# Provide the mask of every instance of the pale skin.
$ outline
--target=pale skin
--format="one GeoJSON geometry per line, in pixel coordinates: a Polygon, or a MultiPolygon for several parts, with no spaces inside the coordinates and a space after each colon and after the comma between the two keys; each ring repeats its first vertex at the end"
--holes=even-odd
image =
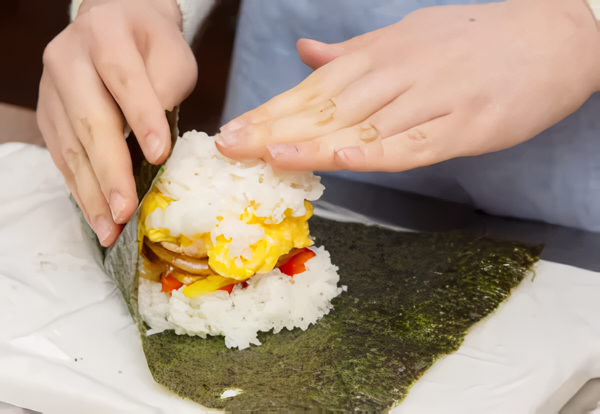
{"type": "Polygon", "coordinates": [[[44,53],[44,69],[41,81],[37,111],[38,123],[54,162],[62,173],[73,196],[104,247],[112,245],[120,233],[123,225],[132,217],[138,203],[130,158],[123,131],[125,119],[137,137],[147,160],[155,164],[164,162],[170,152],[170,132],[164,110],[171,110],[190,94],[196,84],[197,66],[194,56],[181,34],[182,15],[175,0],[86,0],[81,5],[77,18],[49,44],[44,53]]]}
{"type": "MultiPolygon", "coordinates": [[[[233,159],[264,158],[281,169],[316,170],[400,171],[432,164],[455,157],[476,155],[501,150],[525,141],[577,110],[593,92],[600,90],[600,34],[588,5],[582,0],[511,0],[501,4],[438,7],[421,9],[395,24],[332,46],[303,38],[297,43],[300,58],[315,71],[303,83],[225,125],[217,142],[220,151],[233,159]]],[[[171,12],[174,0],[153,0],[146,9],[156,19],[150,26],[135,9],[141,0],[88,0],[83,6],[100,4],[123,17],[115,23],[120,35],[111,36],[99,20],[92,31],[83,8],[74,23],[57,38],[46,53],[38,109],[39,124],[52,156],[103,245],[111,245],[138,205],[128,155],[123,139],[120,106],[150,162],[161,163],[169,152],[169,134],[163,112],[182,101],[192,89],[197,71],[189,50],[175,34],[182,16],[171,12]],[[131,61],[119,58],[134,45],[142,52],[131,61]],[[115,42],[129,32],[129,49],[115,42]],[[149,41],[142,48],[136,33],[142,32],[149,41]],[[126,73],[127,83],[120,82],[112,73],[126,73]],[[79,80],[81,67],[95,73],[79,80]],[[148,137],[154,133],[158,138],[154,147],[148,137]],[[123,198],[113,203],[114,190],[123,198]],[[100,229],[96,221],[109,223],[100,229]]]]}

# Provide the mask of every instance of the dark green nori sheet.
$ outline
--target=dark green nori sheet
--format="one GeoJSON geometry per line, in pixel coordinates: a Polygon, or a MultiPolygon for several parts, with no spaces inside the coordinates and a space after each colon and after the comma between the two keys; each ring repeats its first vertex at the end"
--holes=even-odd
{"type": "Polygon", "coordinates": [[[352,410],[379,411],[391,408],[405,397],[411,385],[439,358],[457,350],[470,326],[495,310],[525,276],[541,252],[541,248],[457,233],[431,234],[394,232],[380,227],[334,222],[316,217],[310,220],[311,234],[316,237],[316,244],[326,246],[339,270],[342,284],[349,289],[333,301],[335,310],[307,330],[284,330],[278,334],[263,333],[258,337],[264,345],[240,351],[226,348],[222,337],[201,338],[175,335],[172,331],[141,338],[148,363],[155,380],[182,395],[208,407],[235,410],[271,410],[279,408],[319,408],[331,410],[352,410]],[[242,389],[242,394],[221,400],[220,395],[228,389],[242,389]]]}
{"type": "MultiPolygon", "coordinates": [[[[405,397],[410,387],[437,359],[458,349],[470,326],[495,310],[525,276],[542,251],[539,247],[456,233],[399,233],[379,227],[335,222],[316,217],[310,220],[311,233],[316,239],[316,245],[324,245],[340,269],[341,284],[348,286],[348,291],[332,301],[336,309],[305,331],[284,329],[280,334],[262,333],[258,337],[264,345],[240,351],[226,348],[222,337],[202,338],[176,335],[171,331],[149,336],[137,309],[137,212],[115,244],[105,252],[104,266],[121,291],[139,328],[148,365],[156,381],[179,394],[212,408],[224,408],[235,411],[293,409],[384,411],[392,407],[405,397]],[[242,394],[221,400],[220,395],[227,389],[242,389],[242,394]]],[[[140,199],[149,188],[159,168],[146,163],[140,150],[133,145],[132,154],[136,182],[140,199]]],[[[175,112],[168,114],[173,141],[177,135],[175,112]]]]}
{"type": "MultiPolygon", "coordinates": [[[[131,156],[133,173],[136,184],[137,198],[141,201],[143,197],[149,190],[162,165],[151,165],[144,157],[143,153],[137,139],[133,133],[127,139],[128,148],[131,156]]],[[[175,107],[172,111],[166,111],[166,117],[169,124],[171,135],[171,150],[173,147],[178,137],[178,129],[177,125],[179,112],[179,107],[175,107]]]]}

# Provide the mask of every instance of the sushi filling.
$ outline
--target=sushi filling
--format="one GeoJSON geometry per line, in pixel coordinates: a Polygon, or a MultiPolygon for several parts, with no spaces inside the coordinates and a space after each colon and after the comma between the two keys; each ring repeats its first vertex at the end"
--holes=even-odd
{"type": "MultiPolygon", "coordinates": [[[[163,243],[154,243],[144,238],[139,269],[141,277],[156,282],[160,282],[162,287],[161,291],[170,294],[172,290],[176,290],[189,285],[211,282],[213,290],[222,290],[231,293],[233,287],[239,284],[243,288],[248,286],[247,279],[241,280],[221,276],[210,267],[207,253],[201,253],[192,257],[176,252],[174,247],[167,246],[163,243]]],[[[313,251],[307,248],[295,248],[279,258],[275,267],[288,276],[293,276],[306,270],[305,264],[308,260],[316,255],[313,251]]],[[[206,290],[204,294],[211,292],[206,290]]]]}
{"type": "Polygon", "coordinates": [[[140,277],[138,300],[140,313],[151,329],[147,334],[154,334],[171,328],[178,334],[196,335],[205,338],[209,335],[215,336],[223,335],[226,347],[244,349],[252,344],[261,345],[256,335],[260,331],[277,333],[284,328],[291,330],[298,327],[304,330],[328,313],[333,307],[330,300],[342,293],[343,289],[338,287],[339,277],[336,266],[331,263],[329,254],[324,247],[307,249],[297,253],[284,264],[265,274],[258,274],[227,289],[220,289],[204,295],[190,298],[183,293],[185,286],[171,290],[170,294],[163,292],[162,284],[140,277]],[[292,259],[304,256],[312,256],[303,263],[292,259]],[[291,276],[285,274],[282,270],[291,272],[300,270],[304,270],[291,276]]]}
{"type": "Polygon", "coordinates": [[[177,334],[200,335],[223,335],[228,347],[246,348],[252,343],[258,345],[257,332],[299,327],[305,329],[332,309],[330,300],[342,292],[337,286],[339,278],[326,250],[310,248],[313,242],[309,235],[308,220],[312,215],[312,201],[318,199],[323,191],[320,179],[309,172],[291,172],[275,171],[263,161],[236,162],[219,153],[212,137],[193,131],[179,139],[162,173],[141,204],[138,225],[141,259],[139,263],[140,282],[138,298],[140,313],[154,332],[173,328],[177,334]]]}

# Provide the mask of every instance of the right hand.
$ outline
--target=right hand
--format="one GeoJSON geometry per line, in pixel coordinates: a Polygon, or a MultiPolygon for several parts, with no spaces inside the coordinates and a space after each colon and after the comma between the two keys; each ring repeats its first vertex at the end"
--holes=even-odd
{"type": "Polygon", "coordinates": [[[288,170],[305,170],[402,171],[434,164],[456,157],[475,156],[508,148],[528,140],[573,113],[595,92],[600,90],[600,35],[590,8],[582,0],[510,0],[500,3],[441,6],[422,8],[396,23],[337,44],[326,44],[306,39],[297,42],[300,59],[316,70],[298,85],[226,124],[216,141],[219,149],[225,156],[235,159],[263,158],[276,168],[288,170]]]}
{"type": "Polygon", "coordinates": [[[197,77],[197,67],[194,56],[181,34],[182,15],[175,0],[84,0],[74,21],[47,46],[43,56],[44,68],[40,84],[37,112],[38,123],[53,160],[63,175],[72,194],[103,246],[111,246],[136,209],[138,202],[130,157],[123,132],[125,120],[129,124],[136,136],[147,160],[155,165],[164,162],[170,152],[170,132],[165,113],[181,103],[193,90],[197,77]]]}

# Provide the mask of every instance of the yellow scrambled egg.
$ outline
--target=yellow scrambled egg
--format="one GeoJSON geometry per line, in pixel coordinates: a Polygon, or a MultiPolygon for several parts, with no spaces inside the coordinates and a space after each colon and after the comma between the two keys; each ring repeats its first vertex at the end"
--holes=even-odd
{"type": "Polygon", "coordinates": [[[248,224],[258,225],[264,230],[265,236],[258,242],[250,246],[252,253],[250,260],[243,257],[231,257],[229,253],[229,245],[232,239],[227,239],[222,235],[218,236],[215,243],[211,240],[210,233],[197,234],[191,239],[183,235],[172,237],[168,229],[146,229],[144,224],[148,215],[157,208],[164,210],[174,200],[165,196],[154,187],[146,196],[140,210],[138,226],[139,230],[138,239],[141,243],[145,235],[151,242],[170,242],[184,247],[192,245],[194,239],[203,241],[208,249],[209,266],[220,276],[211,276],[193,283],[186,287],[183,292],[185,296],[194,297],[209,293],[227,285],[245,280],[257,273],[267,273],[274,268],[280,256],[286,254],[293,248],[301,248],[313,245],[309,237],[308,220],[312,215],[313,211],[311,203],[305,200],[306,214],[300,217],[293,217],[289,208],[285,213],[285,218],[279,224],[268,224],[266,218],[256,216],[252,205],[248,206],[239,219],[248,224]]]}

